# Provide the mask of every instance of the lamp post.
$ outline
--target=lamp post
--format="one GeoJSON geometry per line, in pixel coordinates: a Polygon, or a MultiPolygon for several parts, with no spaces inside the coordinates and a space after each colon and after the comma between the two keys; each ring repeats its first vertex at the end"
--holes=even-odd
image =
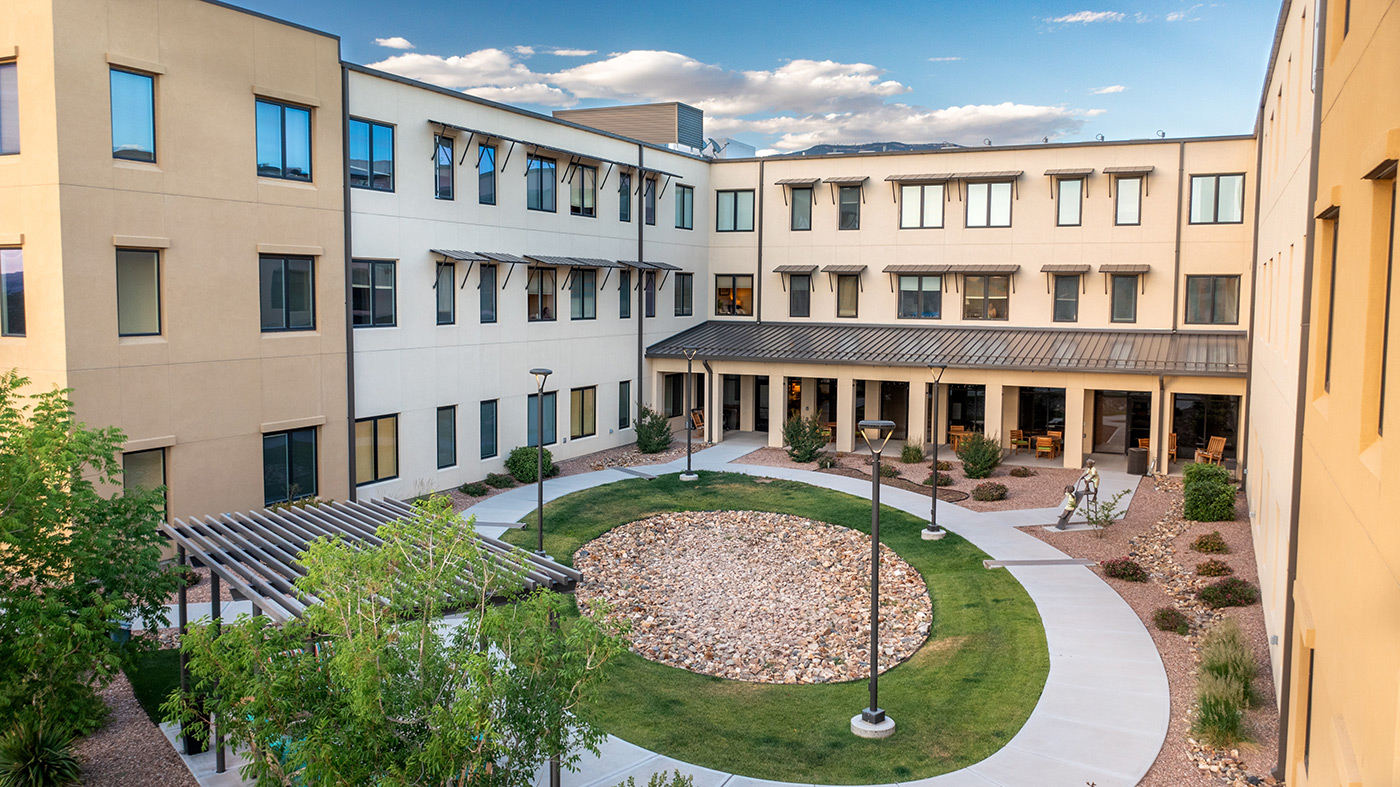
{"type": "Polygon", "coordinates": [[[684,399],[685,403],[686,434],[687,464],[685,473],[680,475],[680,481],[694,481],[698,479],[698,475],[693,472],[691,464],[692,446],[692,434],[694,425],[691,412],[691,390],[693,386],[692,365],[694,360],[698,353],[698,348],[684,348],[682,351],[687,361],[687,370],[684,399]]]}
{"type": "Polygon", "coordinates": [[[543,437],[544,426],[543,422],[544,414],[543,398],[544,388],[547,378],[552,374],[552,370],[543,368],[536,368],[529,371],[535,377],[537,384],[537,484],[538,494],[537,547],[536,554],[542,557],[546,556],[543,544],[543,534],[544,516],[543,507],[544,501],[543,488],[544,484],[543,465],[544,442],[543,437]]]}
{"type": "Polygon", "coordinates": [[[878,672],[879,654],[878,631],[879,595],[880,462],[882,453],[895,428],[894,422],[886,420],[863,420],[856,425],[873,454],[872,471],[871,571],[870,648],[869,707],[851,719],[851,731],[858,736],[866,738],[886,738],[893,734],[896,725],[878,705],[878,672]]]}
{"type": "Polygon", "coordinates": [[[921,533],[921,537],[925,540],[940,540],[944,535],[937,523],[937,502],[939,451],[938,433],[939,421],[940,384],[942,375],[946,370],[946,366],[941,367],[930,365],[930,372],[936,372],[933,383],[932,425],[931,429],[933,448],[932,466],[933,470],[933,480],[930,510],[930,523],[921,533]]]}

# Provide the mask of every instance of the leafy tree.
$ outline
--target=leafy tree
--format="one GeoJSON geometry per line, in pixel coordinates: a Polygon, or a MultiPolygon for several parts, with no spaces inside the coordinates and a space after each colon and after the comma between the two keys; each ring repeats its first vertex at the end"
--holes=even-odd
{"type": "Polygon", "coordinates": [[[1004,452],[997,438],[981,433],[969,433],[962,438],[956,454],[962,463],[964,475],[970,479],[982,479],[990,477],[993,470],[1001,464],[1004,452]]]}
{"type": "MultiPolygon", "coordinates": [[[[522,558],[485,553],[473,537],[473,526],[454,513],[449,498],[436,496],[415,504],[415,515],[380,527],[380,545],[322,539],[312,542],[299,561],[307,572],[296,584],[304,598],[315,599],[302,618],[278,627],[263,617],[243,617],[217,631],[211,626],[193,628],[184,640],[193,682],[191,695],[174,694],[164,707],[168,717],[195,720],[199,694],[234,744],[253,754],[241,774],[260,785],[331,784],[528,787],[537,768],[554,755],[566,766],[577,761],[580,747],[595,751],[605,734],[589,720],[589,700],[603,675],[602,667],[625,647],[620,626],[598,610],[582,616],[571,613],[572,601],[554,592],[521,593],[522,558]],[[502,595],[517,594],[509,605],[490,603],[502,595]],[[444,622],[443,614],[455,611],[462,617],[444,622]]],[[[209,732],[193,721],[198,736],[209,732]]]]}
{"type": "Polygon", "coordinates": [[[115,677],[125,657],[147,646],[151,638],[138,638],[121,647],[111,637],[124,620],[140,620],[151,632],[164,622],[164,602],[177,585],[174,572],[159,565],[164,542],[158,531],[163,501],[161,490],[121,490],[121,466],[116,457],[125,438],[117,428],[93,429],[75,420],[66,391],[54,390],[29,396],[21,392],[30,382],[11,370],[0,376],[0,719],[16,719],[45,729],[64,728],[68,733],[85,734],[99,726],[107,710],[94,691],[115,677]]]}
{"type": "Polygon", "coordinates": [[[795,415],[785,423],[783,432],[788,455],[795,462],[813,462],[827,445],[827,434],[825,424],[815,416],[804,420],[799,415],[795,415]]]}
{"type": "Polygon", "coordinates": [[[640,410],[636,425],[637,442],[638,450],[644,454],[660,453],[669,447],[674,436],[669,419],[661,413],[643,405],[640,410]]]}

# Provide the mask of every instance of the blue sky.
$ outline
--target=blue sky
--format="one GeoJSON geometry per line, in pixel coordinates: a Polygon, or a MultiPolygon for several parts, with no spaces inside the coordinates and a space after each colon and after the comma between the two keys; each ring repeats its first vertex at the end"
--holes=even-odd
{"type": "Polygon", "coordinates": [[[345,59],[545,112],[558,108],[679,99],[705,109],[707,137],[731,136],[768,150],[797,150],[819,142],[903,141],[1012,144],[1032,141],[1151,137],[1160,129],[1170,137],[1251,132],[1279,6],[1266,0],[1206,2],[920,2],[690,3],[685,11],[662,3],[546,2],[450,5],[439,0],[274,0],[242,0],[247,7],[341,35],[345,59]]]}

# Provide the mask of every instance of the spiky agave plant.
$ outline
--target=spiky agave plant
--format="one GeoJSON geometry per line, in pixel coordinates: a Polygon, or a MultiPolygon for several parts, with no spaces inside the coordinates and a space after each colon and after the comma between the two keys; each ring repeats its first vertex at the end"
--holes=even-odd
{"type": "Polygon", "coordinates": [[[0,740],[0,787],[65,787],[78,784],[81,776],[81,768],[73,753],[70,736],[64,731],[40,724],[20,723],[0,740]]]}

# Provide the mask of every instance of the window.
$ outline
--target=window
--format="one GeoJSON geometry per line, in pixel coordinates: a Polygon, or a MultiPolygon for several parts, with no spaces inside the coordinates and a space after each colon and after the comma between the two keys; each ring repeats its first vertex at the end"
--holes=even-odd
{"type": "Polygon", "coordinates": [[[941,307],[942,277],[935,275],[902,275],[898,277],[899,296],[897,317],[903,319],[937,319],[941,317],[941,307]]]}
{"type": "Polygon", "coordinates": [[[619,272],[619,319],[630,319],[631,309],[631,270],[623,270],[619,272]]]}
{"type": "Polygon", "coordinates": [[[527,159],[527,209],[551,212],[556,212],[556,178],[557,162],[553,159],[530,155],[527,159]]]}
{"type": "Polygon", "coordinates": [[[1186,323],[1191,324],[1238,324],[1239,288],[1239,275],[1231,276],[1187,276],[1186,311],[1186,323]]]}
{"type": "Polygon", "coordinates": [[[529,276],[527,284],[527,305],[529,322],[555,320],[556,271],[552,268],[534,268],[529,270],[529,276]]]}
{"type": "Polygon", "coordinates": [[[644,220],[647,225],[654,225],[656,213],[656,180],[653,178],[647,178],[644,184],[644,220]]]}
{"type": "Polygon", "coordinates": [[[693,274],[687,273],[676,273],[675,278],[675,287],[674,296],[675,316],[693,316],[693,274]]]}
{"type": "Polygon", "coordinates": [[[791,188],[791,215],[790,228],[794,231],[810,231],[812,227],[812,208],[814,200],[813,189],[809,187],[791,188]]]}
{"type": "MultiPolygon", "coordinates": [[[[557,392],[545,392],[543,401],[544,415],[544,445],[553,445],[557,440],[557,392]]],[[[527,398],[527,445],[533,447],[538,445],[539,394],[529,394],[527,398]]]]}
{"type": "Polygon", "coordinates": [[[571,389],[571,425],[570,432],[571,440],[596,435],[596,387],[571,389]]]}
{"type": "Polygon", "coordinates": [[[838,229],[843,230],[858,230],[860,225],[860,206],[862,194],[860,186],[840,186],[838,190],[838,229]]]}
{"type": "Polygon", "coordinates": [[[155,162],[154,76],[117,69],[110,69],[110,99],[113,158],[149,162],[155,162]]]}
{"type": "Polygon", "coordinates": [[[0,290],[3,296],[0,300],[0,335],[9,336],[24,336],[26,332],[22,249],[13,248],[0,248],[0,290]]]}
{"type": "Polygon", "coordinates": [[[619,220],[625,222],[631,222],[632,186],[632,174],[624,173],[620,175],[618,192],[619,194],[619,220]]]}
{"type": "Polygon", "coordinates": [[[943,228],[943,206],[945,190],[944,184],[928,184],[924,185],[901,185],[900,228],[943,228]]]}
{"type": "Polygon", "coordinates": [[[737,315],[748,316],[752,314],[752,295],[753,277],[749,275],[716,275],[716,315],[737,315]]]}
{"type": "Polygon", "coordinates": [[[999,275],[990,276],[976,275],[968,275],[963,278],[964,300],[963,318],[969,320],[1007,320],[1009,315],[1009,276],[999,275]]]}
{"type": "Polygon", "coordinates": [[[1053,291],[1054,298],[1053,309],[1053,320],[1057,322],[1077,322],[1078,304],[1081,283],[1079,275],[1065,274],[1058,274],[1054,276],[1053,291]]]}
{"type": "Polygon", "coordinates": [[[436,416],[437,460],[437,468],[442,469],[456,465],[456,406],[437,407],[436,416]]]}
{"type": "Polygon", "coordinates": [[[578,320],[590,320],[596,318],[596,271],[577,269],[573,271],[571,285],[571,319],[578,320]]]}
{"type": "MultiPolygon", "coordinates": [[[[740,191],[717,191],[716,231],[721,232],[742,232],[754,230],[754,191],[750,190],[740,191]]],[[[810,210],[807,211],[808,227],[810,230],[810,210]]]]}
{"type": "Polygon", "coordinates": [[[1329,280],[1328,303],[1327,332],[1325,352],[1324,377],[1324,390],[1330,392],[1330,386],[1332,365],[1336,284],[1338,259],[1337,255],[1338,237],[1340,222],[1340,215],[1335,215],[1331,223],[1331,253],[1329,263],[1329,280]]]}
{"type": "Polygon", "coordinates": [[[1008,182],[967,183],[967,209],[965,226],[970,228],[979,227],[1011,227],[1011,206],[1012,184],[1008,182]]]}
{"type": "Polygon", "coordinates": [[[17,64],[14,62],[0,63],[0,156],[20,153],[17,78],[17,64]]]}
{"type": "MultiPolygon", "coordinates": [[[[136,489],[151,491],[160,489],[166,485],[165,462],[165,450],[163,448],[122,454],[123,478],[123,488],[130,490],[136,489]]],[[[158,510],[163,518],[166,514],[165,505],[161,505],[158,510]]],[[[163,496],[168,501],[168,493],[163,492],[163,496]]]]}
{"type": "Polygon", "coordinates": [[[848,318],[854,318],[858,316],[859,276],[855,275],[837,275],[836,280],[837,308],[837,317],[848,318]]]}
{"type": "Polygon", "coordinates": [[[267,506],[313,496],[317,495],[317,458],[316,431],[315,427],[263,435],[264,465],[264,498],[267,506]]]}
{"type": "Polygon", "coordinates": [[[656,314],[655,308],[656,304],[656,299],[657,283],[655,271],[643,271],[644,309],[645,317],[650,318],[654,318],[656,314]]]}
{"type": "Polygon", "coordinates": [[[151,250],[118,249],[116,253],[118,316],[118,336],[142,336],[157,335],[161,333],[159,270],[159,252],[151,250]]]}
{"type": "Polygon", "coordinates": [[[675,193],[676,222],[675,226],[680,229],[693,230],[694,194],[694,187],[678,185],[675,193]]]}
{"type": "Polygon", "coordinates": [[[352,325],[356,327],[391,327],[396,325],[395,262],[354,260],[351,264],[352,311],[352,325]]]}
{"type": "Polygon", "coordinates": [[[810,274],[792,274],[789,278],[790,317],[810,317],[810,306],[812,283],[810,274]]]}
{"type": "Polygon", "coordinates": [[[498,455],[498,400],[488,400],[480,402],[480,454],[482,459],[492,458],[498,455]]]}
{"type": "Polygon", "coordinates": [[[664,383],[665,389],[664,400],[665,414],[669,419],[683,415],[686,375],[678,373],[664,374],[664,383]]]}
{"type": "Polygon", "coordinates": [[[260,271],[260,298],[261,330],[267,332],[315,329],[314,308],[314,284],[313,261],[310,257],[282,257],[265,255],[259,257],[260,271]]]}
{"type": "Polygon", "coordinates": [[[308,181],[312,179],[310,110],[304,108],[258,99],[256,104],[257,173],[261,177],[308,181]]]}
{"type": "Polygon", "coordinates": [[[1388,366],[1388,348],[1390,329],[1391,301],[1396,223],[1397,193],[1397,183],[1392,179],[1392,189],[1389,222],[1389,232],[1386,245],[1387,253],[1387,266],[1384,284],[1385,290],[1380,355],[1380,373],[1378,397],[1377,434],[1383,436],[1384,428],[1385,406],[1388,366]]]}
{"type": "Polygon", "coordinates": [[[1079,179],[1058,179],[1057,184],[1057,226],[1080,226],[1081,222],[1082,201],[1084,181],[1079,179]]]}
{"type": "Polygon", "coordinates": [[[1111,318],[1113,322],[1120,322],[1131,323],[1136,321],[1136,311],[1139,286],[1139,277],[1135,275],[1111,275],[1111,318]]]}
{"type": "Polygon", "coordinates": [[[397,426],[397,414],[355,420],[356,486],[392,479],[398,477],[397,426]]]}
{"type": "Polygon", "coordinates": [[[1309,648],[1308,653],[1308,662],[1307,683],[1303,710],[1304,722],[1303,763],[1305,770],[1309,769],[1312,730],[1312,722],[1314,698],[1314,679],[1316,667],[1315,662],[1315,649],[1309,648]]]}
{"type": "Polygon", "coordinates": [[[630,406],[631,402],[630,385],[630,380],[619,382],[618,430],[626,429],[630,427],[630,406]]]}
{"type": "Polygon", "coordinates": [[[487,145],[479,145],[477,166],[478,174],[478,199],[480,204],[495,205],[496,201],[497,182],[496,175],[496,147],[487,145]]]}
{"type": "Polygon", "coordinates": [[[455,264],[443,262],[438,265],[435,285],[437,314],[436,319],[438,325],[449,325],[455,323],[455,264]]]}
{"type": "Polygon", "coordinates": [[[496,285],[498,270],[497,266],[493,264],[484,264],[480,266],[481,279],[479,285],[480,322],[485,323],[495,323],[497,319],[496,285]]]}
{"type": "Polygon", "coordinates": [[[1139,225],[1142,190],[1142,178],[1120,178],[1116,180],[1117,193],[1115,197],[1115,225],[1139,225]]]}
{"type": "MultiPolygon", "coordinates": [[[[350,183],[352,187],[383,191],[394,191],[394,130],[392,126],[379,123],[351,118],[349,122],[349,157],[350,183]]],[[[450,151],[451,140],[441,137],[434,137],[440,141],[445,139],[450,151]]],[[[451,156],[449,151],[448,158],[450,164],[451,156]]]]}
{"type": "Polygon", "coordinates": [[[434,161],[435,179],[435,198],[443,200],[453,200],[455,184],[455,142],[453,138],[435,134],[435,157],[434,161]]]}
{"type": "Polygon", "coordinates": [[[1244,174],[1232,175],[1193,175],[1191,179],[1191,199],[1190,224],[1233,223],[1243,223],[1244,183],[1244,174]]]}
{"type": "Polygon", "coordinates": [[[579,165],[574,168],[570,191],[570,211],[572,215],[591,217],[596,216],[597,174],[597,168],[593,166],[585,166],[579,165]]]}

